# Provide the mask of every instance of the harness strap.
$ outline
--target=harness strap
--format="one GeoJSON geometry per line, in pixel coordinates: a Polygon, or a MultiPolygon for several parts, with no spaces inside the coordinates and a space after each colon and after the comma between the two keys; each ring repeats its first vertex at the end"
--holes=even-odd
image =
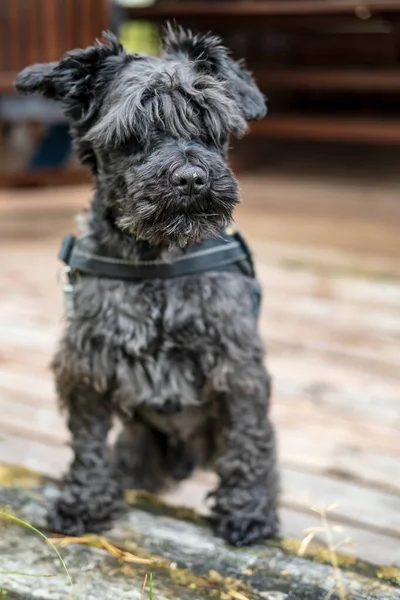
{"type": "Polygon", "coordinates": [[[59,254],[59,258],[72,269],[84,274],[102,277],[130,280],[163,279],[172,278],[220,269],[231,264],[245,262],[250,267],[245,274],[255,277],[250,250],[240,234],[236,232],[232,234],[225,233],[221,239],[213,240],[209,239],[195,246],[185,254],[174,259],[170,262],[161,260],[132,262],[124,259],[110,257],[88,252],[80,248],[74,235],[69,235],[64,238],[59,254]]]}

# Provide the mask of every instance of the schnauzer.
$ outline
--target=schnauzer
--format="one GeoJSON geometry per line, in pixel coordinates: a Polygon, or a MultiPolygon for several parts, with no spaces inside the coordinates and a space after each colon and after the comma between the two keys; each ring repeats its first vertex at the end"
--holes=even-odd
{"type": "Polygon", "coordinates": [[[91,168],[95,189],[84,235],[65,239],[61,256],[71,268],[66,289],[72,302],[72,312],[53,366],[61,406],[66,408],[74,456],[60,496],[49,517],[52,529],[71,535],[102,531],[121,510],[124,489],[145,489],[156,492],[172,482],[188,477],[196,466],[215,468],[220,483],[213,493],[213,515],[217,533],[233,545],[245,545],[278,534],[276,450],[274,431],[268,416],[270,390],[257,323],[258,286],[247,247],[240,235],[227,229],[239,197],[237,182],[227,164],[229,136],[245,134],[248,122],[266,115],[265,99],[242,63],[233,60],[219,38],[167,26],[160,57],[128,53],[109,32],[91,48],[68,51],[59,62],[32,65],[21,72],[15,81],[18,93],[38,93],[62,103],[80,160],[91,168]],[[112,449],[107,440],[116,414],[123,428],[112,449]]]}

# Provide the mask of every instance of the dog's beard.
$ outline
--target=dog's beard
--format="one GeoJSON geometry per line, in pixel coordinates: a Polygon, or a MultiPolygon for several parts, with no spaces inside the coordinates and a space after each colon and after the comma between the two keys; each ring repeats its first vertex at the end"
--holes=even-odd
{"type": "Polygon", "coordinates": [[[225,227],[231,223],[233,215],[233,209],[239,200],[237,183],[232,177],[226,176],[214,181],[206,194],[198,199],[180,198],[168,188],[163,191],[159,189],[157,194],[146,186],[139,187],[120,205],[121,211],[116,223],[121,229],[128,232],[139,240],[144,240],[154,245],[161,244],[182,247],[208,237],[217,237],[225,227]]]}

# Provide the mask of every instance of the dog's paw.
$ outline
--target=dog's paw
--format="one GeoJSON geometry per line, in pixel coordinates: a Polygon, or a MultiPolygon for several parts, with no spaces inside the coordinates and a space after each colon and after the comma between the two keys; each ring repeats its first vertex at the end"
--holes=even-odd
{"type": "Polygon", "coordinates": [[[257,543],[263,540],[277,537],[279,529],[279,522],[275,513],[269,517],[247,517],[243,515],[233,515],[222,517],[217,524],[217,534],[230,544],[236,546],[245,546],[257,543]]]}
{"type": "Polygon", "coordinates": [[[93,533],[98,534],[106,531],[111,528],[114,520],[123,513],[122,502],[121,505],[112,512],[106,515],[92,515],[87,512],[82,512],[80,515],[73,512],[65,512],[61,506],[56,506],[48,513],[48,527],[54,532],[69,536],[79,537],[87,533],[93,533]]]}
{"type": "Polygon", "coordinates": [[[86,488],[75,485],[65,488],[48,515],[48,522],[49,528],[56,532],[71,536],[81,536],[87,533],[100,533],[110,528],[113,521],[121,515],[125,506],[122,501],[122,492],[116,482],[112,481],[104,489],[100,486],[93,488],[86,488]]]}
{"type": "Polygon", "coordinates": [[[65,514],[61,508],[56,505],[49,513],[47,517],[48,527],[52,532],[70,536],[79,537],[87,533],[84,522],[81,516],[74,514],[65,514]]]}

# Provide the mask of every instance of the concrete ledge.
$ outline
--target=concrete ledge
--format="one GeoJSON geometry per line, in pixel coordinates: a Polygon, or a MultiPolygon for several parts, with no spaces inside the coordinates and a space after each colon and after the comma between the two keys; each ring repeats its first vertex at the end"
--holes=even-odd
{"type": "MultiPolygon", "coordinates": [[[[294,551],[299,544],[294,541],[283,540],[250,548],[234,549],[215,537],[202,519],[190,511],[172,508],[145,494],[130,494],[127,499],[133,504],[127,512],[103,538],[89,537],[86,544],[71,543],[63,547],[58,545],[74,583],[72,590],[53,548],[35,533],[4,518],[0,519],[0,585],[8,600],[57,600],[76,597],[80,600],[98,600],[141,599],[144,576],[152,572],[155,600],[215,597],[225,600],[324,600],[335,586],[338,576],[329,565],[326,550],[313,548],[308,558],[298,557],[294,551]],[[117,558],[115,548],[131,553],[117,558]]],[[[58,493],[57,484],[24,470],[0,466],[0,507],[45,532],[45,517],[47,509],[58,493]]],[[[375,566],[347,557],[339,557],[340,572],[347,600],[400,600],[400,569],[375,566]]],[[[330,599],[344,600],[334,592],[330,599]]]]}

